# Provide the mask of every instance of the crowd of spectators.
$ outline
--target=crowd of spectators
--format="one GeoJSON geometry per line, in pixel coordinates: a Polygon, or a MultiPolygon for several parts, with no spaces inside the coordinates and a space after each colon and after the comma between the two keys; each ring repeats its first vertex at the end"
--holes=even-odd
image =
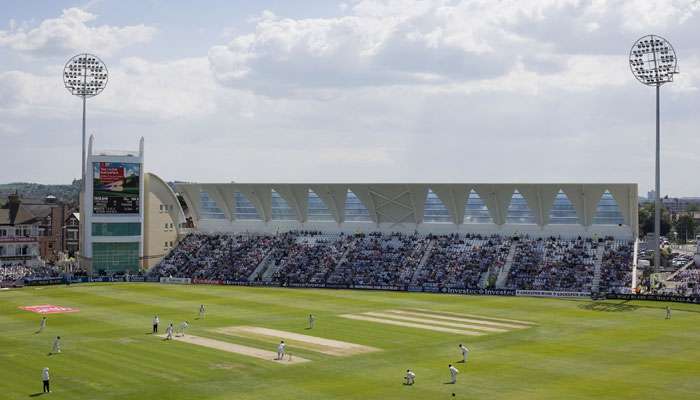
{"type": "Polygon", "coordinates": [[[562,240],[554,237],[533,239],[526,237],[519,237],[516,241],[516,248],[506,287],[513,289],[590,292],[595,270],[595,251],[600,243],[591,239],[562,240]]]}
{"type": "Polygon", "coordinates": [[[38,278],[59,277],[64,275],[63,269],[51,264],[43,264],[27,265],[23,263],[7,263],[0,265],[0,281],[5,282],[15,281],[26,278],[38,278]]]}
{"type": "Polygon", "coordinates": [[[277,262],[279,266],[272,277],[272,281],[284,284],[322,284],[326,282],[345,252],[353,241],[353,236],[343,235],[324,234],[320,232],[303,232],[286,248],[281,251],[281,257],[277,262]]]}
{"type": "Polygon", "coordinates": [[[338,264],[333,273],[329,276],[328,283],[333,284],[344,284],[378,286],[401,286],[409,284],[416,268],[421,259],[429,239],[416,234],[408,235],[400,233],[384,234],[375,232],[368,234],[356,234],[350,244],[351,248],[346,257],[338,264]]]}
{"type": "Polygon", "coordinates": [[[601,276],[599,288],[601,292],[618,293],[625,293],[629,291],[632,283],[632,261],[634,248],[633,244],[625,241],[617,241],[609,238],[605,241],[605,245],[601,266],[601,276]]]}
{"type": "Polygon", "coordinates": [[[276,248],[276,244],[284,242],[288,235],[269,235],[193,234],[184,238],[162,261],[149,271],[150,276],[166,276],[238,281],[246,281],[257,266],[269,252],[276,248]]]}
{"type": "Polygon", "coordinates": [[[585,239],[537,238],[471,234],[433,235],[405,234],[401,233],[333,234],[318,232],[289,232],[275,235],[193,234],[183,239],[173,251],[148,273],[152,276],[167,276],[236,281],[261,280],[282,285],[316,285],[391,286],[406,287],[410,285],[438,288],[476,288],[493,287],[495,279],[512,251],[511,268],[503,287],[511,289],[591,292],[597,259],[602,253],[600,289],[604,291],[614,291],[631,286],[632,245],[622,241],[585,239]],[[262,271],[269,271],[264,277],[262,271]]]}
{"type": "Polygon", "coordinates": [[[700,297],[700,269],[694,268],[688,268],[681,271],[672,279],[675,283],[675,295],[698,297],[700,297]]]}
{"type": "Polygon", "coordinates": [[[477,234],[471,234],[463,235],[454,234],[450,235],[432,237],[433,242],[430,254],[424,266],[418,272],[412,284],[429,287],[470,288],[476,288],[479,284],[482,276],[490,270],[496,270],[505,264],[511,245],[510,238],[497,235],[485,236],[477,234]]]}
{"type": "MultiPolygon", "coordinates": [[[[594,290],[593,284],[597,261],[600,256],[600,272],[599,291],[604,292],[626,292],[631,285],[633,249],[632,243],[608,238],[600,240],[587,239],[535,238],[515,236],[467,234],[429,235],[378,232],[349,234],[306,231],[262,235],[248,234],[214,234],[194,233],[183,238],[173,250],[148,272],[149,278],[170,277],[228,281],[263,281],[285,285],[375,286],[476,289],[496,286],[496,277],[509,262],[509,272],[499,287],[508,289],[588,292],[594,290]]],[[[18,263],[0,266],[0,281],[12,281],[24,278],[64,276],[61,268],[51,265],[27,266],[18,263]]],[[[675,275],[675,294],[700,295],[700,270],[690,268],[675,275]]],[[[74,277],[86,273],[73,271],[74,277]]]]}

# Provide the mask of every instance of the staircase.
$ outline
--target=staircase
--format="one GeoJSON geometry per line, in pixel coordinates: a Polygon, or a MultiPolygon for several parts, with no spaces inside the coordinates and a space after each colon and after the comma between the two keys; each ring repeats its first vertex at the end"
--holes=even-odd
{"type": "Polygon", "coordinates": [[[599,245],[596,251],[596,258],[594,266],[594,274],[591,287],[591,293],[598,293],[599,291],[602,266],[602,262],[605,246],[599,245]]]}
{"type": "Polygon", "coordinates": [[[275,256],[279,250],[273,250],[268,256],[266,261],[261,272],[261,280],[266,283],[271,282],[274,273],[278,271],[282,265],[282,263],[275,265],[275,256]]]}
{"type": "MultiPolygon", "coordinates": [[[[411,278],[410,285],[415,285],[420,276],[421,271],[429,259],[436,240],[431,240],[426,247],[423,255],[419,263],[413,273],[411,278]]],[[[402,281],[403,283],[403,278],[402,281]]]]}
{"type": "Polygon", "coordinates": [[[250,274],[248,278],[247,277],[248,282],[253,282],[260,277],[267,268],[268,267],[268,263],[274,253],[274,249],[266,255],[256,267],[254,271],[250,274]]]}
{"type": "Polygon", "coordinates": [[[480,289],[484,289],[488,286],[488,282],[490,277],[494,272],[494,268],[493,266],[489,266],[489,267],[481,276],[479,281],[478,286],[480,289]]]}
{"type": "Polygon", "coordinates": [[[690,267],[694,266],[696,261],[692,260],[690,261],[682,267],[675,271],[675,272],[668,276],[667,280],[669,281],[676,277],[680,272],[684,271],[690,267]]]}
{"type": "Polygon", "coordinates": [[[516,252],[517,242],[511,243],[511,246],[505,264],[501,269],[498,274],[496,284],[496,289],[501,289],[505,288],[508,278],[510,269],[511,269],[514,257],[516,252]]]}

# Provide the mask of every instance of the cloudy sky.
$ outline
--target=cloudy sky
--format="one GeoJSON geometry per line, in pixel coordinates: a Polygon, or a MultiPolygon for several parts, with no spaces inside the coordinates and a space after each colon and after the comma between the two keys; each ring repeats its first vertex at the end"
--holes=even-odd
{"type": "Polygon", "coordinates": [[[80,174],[80,100],[66,92],[62,80],[62,66],[74,53],[86,51],[99,55],[107,63],[111,77],[105,91],[88,102],[88,129],[101,149],[136,149],[141,135],[146,139],[146,168],[168,180],[206,181],[481,182],[592,182],[597,181],[638,182],[643,194],[653,185],[654,90],[637,82],[628,69],[629,46],[643,34],[658,33],[673,42],[680,60],[677,81],[662,88],[662,192],[677,195],[700,195],[700,5],[700,0],[579,1],[573,0],[429,1],[381,0],[229,0],[197,2],[127,0],[90,2],[5,0],[0,8],[0,182],[23,181],[66,183],[80,174]]]}

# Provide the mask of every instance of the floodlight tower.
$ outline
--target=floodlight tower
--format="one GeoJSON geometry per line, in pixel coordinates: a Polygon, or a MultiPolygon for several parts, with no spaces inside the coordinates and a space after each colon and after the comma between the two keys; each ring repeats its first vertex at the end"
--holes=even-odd
{"type": "MultiPolygon", "coordinates": [[[[104,63],[97,57],[91,54],[83,53],[73,57],[65,64],[63,76],[64,84],[71,94],[82,98],[82,139],[81,180],[80,195],[82,200],[82,196],[85,190],[86,166],[86,99],[100,94],[104,89],[108,80],[108,72],[104,63]]],[[[85,214],[83,208],[83,202],[79,200],[81,217],[81,221],[84,221],[85,214]]],[[[81,240],[85,237],[82,224],[81,222],[81,240]]]]}
{"type": "Polygon", "coordinates": [[[643,84],[656,87],[656,150],[655,173],[655,214],[654,221],[655,227],[654,244],[654,267],[658,269],[660,265],[660,221],[661,211],[660,188],[660,87],[665,83],[672,82],[674,75],[678,73],[677,68],[677,59],[674,48],[666,39],[657,35],[647,35],[637,40],[632,47],[629,56],[630,68],[634,76],[643,84]]]}

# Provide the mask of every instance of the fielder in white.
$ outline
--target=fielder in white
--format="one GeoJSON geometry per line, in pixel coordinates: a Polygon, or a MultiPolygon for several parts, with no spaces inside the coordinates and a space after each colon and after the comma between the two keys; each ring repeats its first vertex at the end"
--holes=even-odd
{"type": "Polygon", "coordinates": [[[166,340],[172,340],[173,338],[173,325],[174,324],[170,323],[166,330],[166,340]]]}
{"type": "Polygon", "coordinates": [[[451,364],[449,364],[449,370],[451,378],[450,384],[454,384],[456,383],[457,375],[459,372],[459,370],[451,364]]]}
{"type": "Polygon", "coordinates": [[[415,374],[412,370],[408,369],[406,372],[405,381],[406,381],[406,385],[412,385],[414,384],[416,375],[415,374]]]}
{"type": "Polygon", "coordinates": [[[313,314],[309,314],[308,323],[309,321],[309,328],[307,329],[312,329],[314,328],[315,320],[315,316],[313,314]]]}
{"type": "Polygon", "coordinates": [[[53,343],[53,347],[51,353],[51,354],[60,353],[61,353],[61,351],[60,336],[57,336],[53,343]]]}
{"type": "Polygon", "coordinates": [[[285,342],[282,340],[278,346],[277,349],[277,360],[282,360],[285,354],[286,346],[285,342]]]}
{"type": "Polygon", "coordinates": [[[205,314],[205,306],[202,304],[201,303],[199,310],[199,319],[200,319],[204,318],[205,314]]]}
{"type": "Polygon", "coordinates": [[[43,316],[40,322],[40,328],[38,332],[38,333],[43,332],[47,324],[47,317],[43,316]]]}
{"type": "Polygon", "coordinates": [[[461,351],[463,358],[462,363],[466,363],[469,355],[470,350],[465,346],[463,344],[459,344],[459,347],[461,351]]]}
{"type": "Polygon", "coordinates": [[[179,336],[185,337],[185,331],[189,326],[189,325],[188,321],[185,321],[180,325],[179,330],[179,336]]]}

